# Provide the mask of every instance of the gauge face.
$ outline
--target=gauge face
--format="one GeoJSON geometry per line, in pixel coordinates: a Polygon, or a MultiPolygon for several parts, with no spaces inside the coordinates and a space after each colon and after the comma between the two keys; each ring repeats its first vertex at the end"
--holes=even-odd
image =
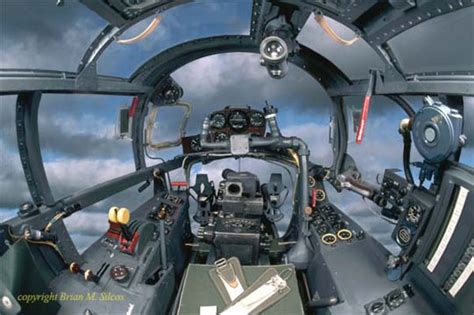
{"type": "Polygon", "coordinates": [[[247,122],[246,115],[242,112],[238,111],[234,111],[229,117],[229,122],[230,126],[234,129],[242,129],[246,127],[247,126],[247,122]]]}
{"type": "Polygon", "coordinates": [[[317,189],[316,192],[316,200],[319,201],[324,201],[326,197],[325,192],[323,190],[319,189],[317,189]]]}
{"type": "Polygon", "coordinates": [[[314,177],[310,176],[308,178],[308,185],[311,187],[315,187],[316,185],[316,181],[314,177]]]}
{"type": "Polygon", "coordinates": [[[201,146],[199,138],[195,138],[191,140],[191,147],[192,151],[196,152],[201,151],[201,146]]]}
{"type": "Polygon", "coordinates": [[[225,141],[229,139],[229,136],[225,133],[220,133],[216,135],[215,141],[217,142],[221,142],[225,141]]]}
{"type": "Polygon", "coordinates": [[[262,113],[257,112],[255,112],[250,115],[250,125],[253,127],[263,127],[265,123],[265,118],[262,113]]]}
{"type": "Polygon", "coordinates": [[[218,113],[214,115],[213,115],[211,119],[210,124],[212,128],[220,129],[224,127],[225,125],[226,118],[225,117],[223,114],[218,113]]]}

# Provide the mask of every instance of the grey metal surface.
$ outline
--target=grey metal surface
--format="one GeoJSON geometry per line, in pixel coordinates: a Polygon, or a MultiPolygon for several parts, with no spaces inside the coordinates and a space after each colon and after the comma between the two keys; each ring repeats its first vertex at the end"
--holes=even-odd
{"type": "MultiPolygon", "coordinates": [[[[109,264],[103,275],[97,283],[85,280],[81,274],[73,274],[67,268],[51,282],[50,288],[59,295],[84,297],[79,301],[59,300],[61,307],[59,314],[83,314],[87,308],[95,314],[125,314],[129,311],[133,314],[166,314],[168,309],[171,305],[177,284],[176,279],[183,270],[182,266],[187,260],[178,252],[185,247],[182,243],[185,236],[186,224],[189,225],[188,217],[187,200],[183,203],[179,210],[175,211],[172,217],[172,223],[164,225],[154,220],[148,219],[149,213],[162,202],[167,202],[158,195],[147,201],[131,213],[131,219],[141,223],[140,236],[135,255],[130,255],[120,251],[116,242],[112,239],[109,243],[106,236],[102,237],[82,254],[84,262],[81,266],[84,270],[89,269],[96,274],[104,265],[109,264]],[[129,271],[129,278],[123,282],[115,281],[109,273],[114,265],[125,265],[129,271]],[[161,256],[163,244],[167,244],[167,257],[171,259],[171,264],[165,267],[161,256]],[[146,281],[159,270],[160,278],[156,283],[146,281]],[[173,239],[181,242],[180,246],[175,246],[173,239]],[[152,231],[147,227],[153,226],[152,231]],[[167,230],[161,231],[162,226],[167,230]]],[[[186,193],[179,193],[180,198],[186,198],[186,193]]]]}
{"type": "Polygon", "coordinates": [[[104,76],[97,76],[93,78],[97,83],[92,87],[81,86],[77,84],[77,74],[69,72],[46,70],[18,69],[0,69],[0,95],[16,94],[23,91],[28,92],[40,91],[46,93],[68,93],[91,94],[133,95],[149,93],[152,88],[134,83],[130,83],[125,79],[116,77],[104,76]]]}
{"type": "MultiPolygon", "coordinates": [[[[382,246],[369,237],[360,241],[356,241],[334,247],[323,246],[321,251],[327,265],[337,285],[341,298],[343,302],[330,308],[331,314],[366,314],[364,306],[370,302],[382,297],[394,289],[401,287],[408,282],[399,281],[395,282],[389,281],[384,269],[388,253],[382,246]]],[[[419,294],[415,293],[414,297],[404,304],[389,314],[437,314],[430,306],[419,294]]]]}

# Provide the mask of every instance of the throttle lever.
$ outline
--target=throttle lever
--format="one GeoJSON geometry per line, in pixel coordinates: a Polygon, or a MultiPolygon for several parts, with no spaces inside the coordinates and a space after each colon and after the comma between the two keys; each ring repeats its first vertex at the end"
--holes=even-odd
{"type": "Polygon", "coordinates": [[[375,193],[375,189],[369,184],[355,177],[359,173],[355,172],[351,172],[349,173],[344,173],[337,176],[337,179],[340,183],[341,187],[351,190],[367,198],[372,199],[375,193]]]}

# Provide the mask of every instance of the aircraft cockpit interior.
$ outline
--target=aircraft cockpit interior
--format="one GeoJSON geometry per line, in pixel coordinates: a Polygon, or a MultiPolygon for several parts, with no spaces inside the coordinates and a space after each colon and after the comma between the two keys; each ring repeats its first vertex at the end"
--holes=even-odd
{"type": "MultiPolygon", "coordinates": [[[[249,34],[204,37],[171,46],[146,61],[128,78],[101,75],[97,63],[109,45],[144,43],[169,13],[189,5],[206,5],[204,1],[80,0],[77,4],[90,10],[108,23],[87,48],[77,71],[0,69],[0,96],[15,95],[16,143],[25,181],[31,195],[0,226],[0,314],[195,314],[199,315],[270,314],[473,314],[474,228],[474,173],[472,153],[474,134],[474,53],[469,69],[431,72],[409,72],[396,56],[404,53],[393,39],[419,25],[462,14],[474,20],[472,1],[281,1],[257,0],[249,1],[249,34]],[[50,189],[48,164],[58,161],[40,149],[43,120],[38,120],[40,102],[55,94],[121,95],[132,101],[117,109],[115,140],[132,149],[132,171],[61,197],[50,189]],[[205,107],[193,103],[175,71],[203,57],[234,52],[247,53],[264,72],[262,79],[286,85],[285,77],[295,71],[306,72],[327,96],[329,115],[304,110],[270,95],[251,104],[233,102],[245,91],[245,78],[234,89],[236,95],[222,95],[227,101],[205,107]],[[381,67],[366,69],[364,80],[352,79],[329,58],[300,43],[297,37],[309,21],[329,40],[346,47],[363,40],[383,62],[381,67]],[[78,251],[71,223],[82,215],[84,227],[106,227],[83,251],[78,251]],[[375,179],[365,176],[364,166],[380,160],[376,152],[383,152],[383,162],[401,161],[400,168],[384,167],[375,179]],[[401,145],[391,147],[389,139],[358,149],[363,141],[370,142],[367,125],[376,124],[370,133],[390,134],[401,145]],[[131,188],[138,196],[136,206],[129,207],[127,198],[115,199],[112,205],[104,201],[131,188]],[[127,29],[148,18],[150,22],[139,35],[124,40],[127,29]],[[355,210],[356,200],[371,211],[369,228],[355,210]],[[292,114],[306,118],[305,130],[287,127],[292,114]],[[343,38],[334,30],[335,21],[354,33],[353,40],[343,38]],[[390,127],[375,118],[374,110],[391,121],[390,127]],[[383,98],[391,109],[383,109],[372,104],[383,98]],[[84,210],[94,205],[100,209],[100,216],[84,210]],[[323,143],[327,143],[327,160],[322,159],[323,143]],[[347,105],[352,97],[357,100],[357,107],[347,105]],[[166,132],[174,128],[176,140],[166,132]],[[385,240],[377,236],[377,231],[384,231],[385,240]],[[166,116],[166,107],[176,111],[166,116]]],[[[206,81],[206,71],[195,71],[189,79],[207,97],[200,87],[216,82],[206,81]]],[[[87,181],[77,165],[64,171],[75,181],[87,181]]],[[[118,173],[120,169],[113,162],[100,164],[118,173]]],[[[473,52],[472,42],[463,41],[464,48],[473,52]]],[[[59,10],[72,4],[58,0],[59,10]]]]}

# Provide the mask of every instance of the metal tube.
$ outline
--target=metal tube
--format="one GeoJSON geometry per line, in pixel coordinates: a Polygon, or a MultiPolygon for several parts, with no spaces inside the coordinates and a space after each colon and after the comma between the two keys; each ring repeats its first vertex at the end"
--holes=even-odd
{"type": "Polygon", "coordinates": [[[200,137],[200,144],[202,148],[219,149],[230,149],[230,141],[227,140],[225,141],[214,143],[208,141],[209,131],[210,125],[210,121],[209,117],[205,117],[202,124],[202,129],[200,137]]]}
{"type": "Polygon", "coordinates": [[[166,244],[165,225],[164,221],[162,218],[160,221],[159,227],[160,225],[160,242],[161,258],[162,262],[163,270],[166,270],[167,268],[167,261],[166,244]]]}

